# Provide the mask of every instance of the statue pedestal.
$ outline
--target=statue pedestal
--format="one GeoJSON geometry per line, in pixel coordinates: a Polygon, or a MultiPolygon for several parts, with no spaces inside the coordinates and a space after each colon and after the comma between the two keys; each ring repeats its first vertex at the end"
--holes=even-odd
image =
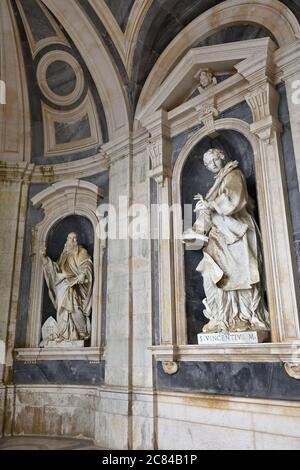
{"type": "Polygon", "coordinates": [[[83,348],[84,346],[84,341],[62,341],[64,342],[49,341],[45,347],[46,348],[83,348]]]}
{"type": "Polygon", "coordinates": [[[249,332],[225,333],[202,333],[198,334],[198,344],[201,345],[232,344],[254,344],[263,343],[269,341],[270,337],[270,333],[267,331],[247,331],[249,332]]]}

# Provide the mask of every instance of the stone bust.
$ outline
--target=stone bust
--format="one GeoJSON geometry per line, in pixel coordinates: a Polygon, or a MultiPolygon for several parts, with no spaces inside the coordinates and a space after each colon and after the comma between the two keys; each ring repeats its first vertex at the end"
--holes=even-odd
{"type": "Polygon", "coordinates": [[[202,93],[207,89],[217,84],[217,80],[213,72],[209,69],[201,69],[199,73],[198,74],[199,85],[198,89],[200,93],[202,93]]]}

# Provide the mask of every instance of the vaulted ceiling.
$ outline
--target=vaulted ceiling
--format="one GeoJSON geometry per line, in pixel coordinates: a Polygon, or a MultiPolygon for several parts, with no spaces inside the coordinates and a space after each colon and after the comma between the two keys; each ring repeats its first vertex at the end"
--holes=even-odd
{"type": "MultiPolygon", "coordinates": [[[[97,151],[102,143],[118,135],[118,131],[132,126],[139,99],[146,81],[158,60],[174,40],[197,18],[213,8],[225,3],[235,4],[238,0],[148,0],[10,0],[17,23],[20,34],[27,72],[33,129],[36,129],[35,144],[36,160],[43,153],[40,135],[43,131],[41,122],[46,119],[54,125],[54,132],[58,141],[68,149],[68,141],[81,132],[80,139],[88,143],[87,147],[82,146],[81,150],[89,153],[97,151]],[[73,128],[67,126],[68,120],[65,113],[60,121],[54,112],[69,112],[77,123],[73,128]],[[93,132],[93,106],[96,112],[101,128],[99,132],[93,132]],[[46,83],[42,87],[36,73],[44,73],[46,83]],[[75,82],[74,67],[77,68],[77,84],[81,83],[82,89],[76,89],[75,82]],[[116,106],[113,101],[118,102],[119,108],[115,113],[116,106]],[[54,51],[59,52],[55,57],[54,51]]],[[[234,20],[219,28],[214,28],[219,19],[217,12],[207,33],[190,46],[195,47],[264,37],[273,35],[262,24],[258,25],[250,21],[234,20]]],[[[300,0],[281,0],[295,15],[300,21],[300,0]]],[[[248,1],[248,8],[255,8],[254,4],[263,0],[248,1]]],[[[55,144],[51,148],[50,135],[48,149],[55,156],[55,144]]],[[[187,32],[187,43],[191,39],[187,32]]],[[[240,0],[246,4],[248,0],[240,0]]]]}

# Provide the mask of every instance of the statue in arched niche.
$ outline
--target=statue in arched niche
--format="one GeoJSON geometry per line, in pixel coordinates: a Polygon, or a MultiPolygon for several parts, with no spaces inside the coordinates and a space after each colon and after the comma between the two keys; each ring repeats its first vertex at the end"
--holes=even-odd
{"type": "Polygon", "coordinates": [[[46,254],[46,248],[41,249],[44,275],[49,291],[49,296],[57,312],[57,325],[55,329],[53,326],[54,319],[50,325],[51,331],[51,338],[47,337],[43,338],[46,347],[49,340],[58,344],[67,342],[82,341],[89,339],[90,335],[90,322],[89,318],[91,311],[93,276],[93,267],[92,260],[86,249],[79,245],[77,234],[72,232],[68,236],[63,252],[57,262],[52,261],[46,254]]]}
{"type": "Polygon", "coordinates": [[[269,315],[264,303],[262,281],[262,256],[260,234],[252,213],[253,209],[253,203],[248,194],[246,180],[236,161],[225,162],[225,154],[219,149],[210,149],[204,156],[204,163],[207,169],[215,174],[215,182],[205,198],[201,194],[195,195],[197,220],[192,229],[185,232],[183,240],[194,249],[202,249],[204,256],[197,268],[198,272],[202,273],[206,297],[203,301],[205,307],[204,314],[210,322],[202,329],[204,333],[260,331],[270,329],[269,315]]]}

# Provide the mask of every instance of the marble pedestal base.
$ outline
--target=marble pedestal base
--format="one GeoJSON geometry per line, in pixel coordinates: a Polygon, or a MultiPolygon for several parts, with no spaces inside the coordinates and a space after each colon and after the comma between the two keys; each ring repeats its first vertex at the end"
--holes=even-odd
{"type": "Polygon", "coordinates": [[[269,331],[257,331],[259,332],[251,331],[247,332],[233,333],[202,333],[198,334],[198,344],[200,345],[207,344],[205,345],[222,344],[256,344],[266,342],[269,340],[269,331]]]}
{"type": "Polygon", "coordinates": [[[45,347],[45,349],[50,348],[79,348],[84,347],[84,341],[62,341],[64,342],[49,341],[45,347]]]}

